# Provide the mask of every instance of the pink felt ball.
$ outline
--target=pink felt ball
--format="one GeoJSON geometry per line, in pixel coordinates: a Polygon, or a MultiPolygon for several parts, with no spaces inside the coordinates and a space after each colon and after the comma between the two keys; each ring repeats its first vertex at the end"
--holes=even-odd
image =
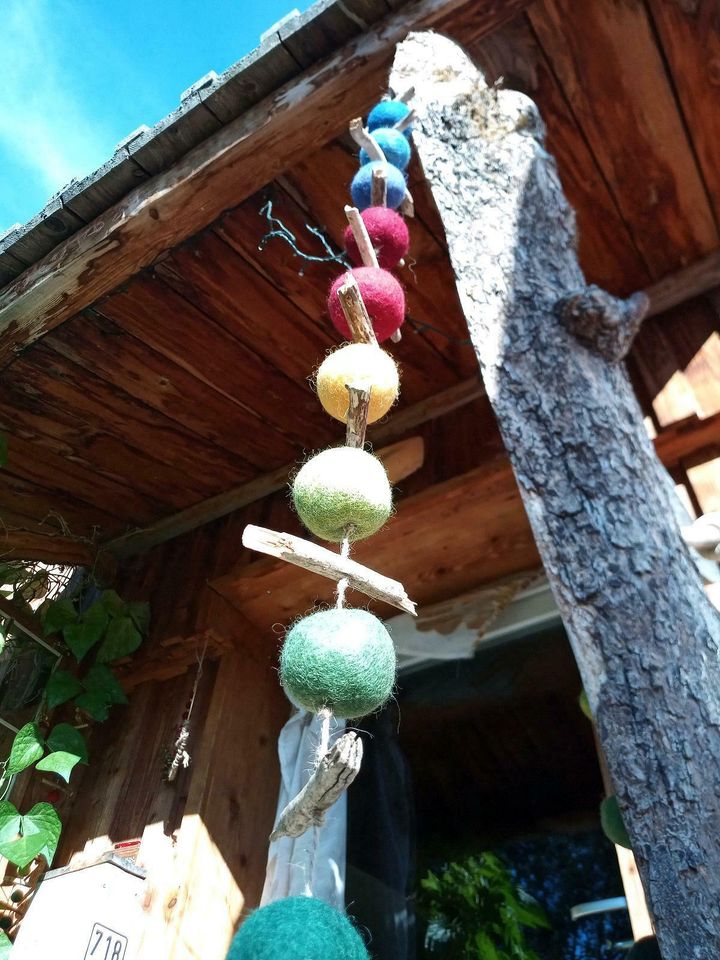
{"type": "MultiPolygon", "coordinates": [[[[394,268],[409,251],[409,232],[404,219],[391,208],[376,206],[366,208],[361,214],[372,245],[376,252],[379,265],[386,269],[394,268]]],[[[347,252],[354,265],[360,265],[362,261],[352,230],[348,227],[345,232],[344,241],[347,252]]]]}
{"type": "MultiPolygon", "coordinates": [[[[371,320],[377,340],[381,343],[403,324],[405,310],[405,300],[403,288],[394,276],[384,269],[369,267],[357,267],[351,271],[357,282],[364,302],[371,320]]],[[[347,274],[343,274],[333,283],[328,300],[328,308],[333,324],[344,337],[351,340],[352,334],[345,319],[337,292],[347,278],[347,274]]]]}

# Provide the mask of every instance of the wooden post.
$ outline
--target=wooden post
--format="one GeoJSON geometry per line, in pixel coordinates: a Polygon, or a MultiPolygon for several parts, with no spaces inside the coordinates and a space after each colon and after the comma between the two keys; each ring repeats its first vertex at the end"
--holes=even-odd
{"type": "Polygon", "coordinates": [[[535,105],[522,94],[487,88],[478,72],[456,45],[437,34],[414,34],[399,46],[390,83],[396,90],[414,83],[417,115],[413,139],[441,215],[473,344],[544,564],[573,647],[647,895],[664,960],[715,960],[720,954],[720,792],[720,622],[705,593],[675,520],[674,491],[644,431],[641,413],[620,359],[645,304],[643,296],[622,302],[588,289],[577,261],[574,217],[565,199],[553,161],[543,147],[544,128],[535,105]]]}

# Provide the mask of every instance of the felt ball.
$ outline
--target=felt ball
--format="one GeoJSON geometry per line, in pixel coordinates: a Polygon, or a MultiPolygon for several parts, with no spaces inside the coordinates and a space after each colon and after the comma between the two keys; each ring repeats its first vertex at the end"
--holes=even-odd
{"type": "MultiPolygon", "coordinates": [[[[377,104],[370,112],[367,119],[367,129],[372,132],[379,128],[394,127],[395,124],[407,116],[411,108],[405,103],[401,101],[391,100],[384,100],[377,104]]],[[[403,131],[406,137],[409,137],[412,131],[412,125],[403,131]]]]}
{"type": "MultiPolygon", "coordinates": [[[[380,127],[373,132],[373,136],[388,162],[401,170],[405,170],[410,160],[411,152],[410,144],[402,132],[386,127],[380,127]]],[[[371,159],[365,150],[361,149],[359,157],[361,165],[367,164],[371,159]]]]}
{"type": "MultiPolygon", "coordinates": [[[[392,209],[380,206],[371,206],[362,211],[361,216],[367,230],[372,245],[376,253],[380,267],[392,270],[409,251],[409,231],[404,219],[392,209]]],[[[344,236],[345,248],[353,264],[360,267],[362,260],[352,230],[348,226],[344,236]]]]}
{"type": "Polygon", "coordinates": [[[287,634],[280,657],[280,679],[287,693],[307,710],[315,712],[327,707],[343,718],[359,718],[377,709],[390,697],[395,682],[396,658],[392,639],[381,621],[367,610],[342,608],[317,612],[298,621],[287,634]]]}
{"type": "Polygon", "coordinates": [[[292,897],[273,902],[252,913],[239,929],[231,944],[226,960],[369,960],[369,955],[360,935],[346,915],[321,900],[308,897],[292,897]]]}
{"type": "Polygon", "coordinates": [[[372,423],[384,416],[396,401],[399,391],[399,377],[397,365],[390,355],[375,345],[363,343],[354,343],[343,346],[327,356],[318,369],[316,380],[318,396],[325,411],[336,419],[346,423],[349,404],[348,384],[370,390],[368,422],[372,423]]]}
{"type": "Polygon", "coordinates": [[[385,469],[380,461],[371,454],[361,449],[343,446],[324,450],[313,457],[301,467],[292,484],[292,497],[297,512],[305,526],[318,537],[333,542],[342,543],[347,526],[353,528],[349,535],[351,540],[359,540],[371,535],[381,528],[392,512],[392,491],[385,469]]]}
{"type": "Polygon", "coordinates": [[[351,192],[353,203],[358,209],[363,210],[370,206],[372,202],[372,175],[374,170],[378,168],[384,169],[386,173],[387,189],[386,196],[387,206],[396,209],[402,203],[406,190],[406,184],[404,175],[401,170],[389,163],[378,160],[366,163],[356,172],[351,184],[351,192]]]}
{"type": "MultiPolygon", "coordinates": [[[[374,330],[377,340],[381,342],[391,336],[403,323],[405,312],[405,298],[402,286],[392,274],[382,268],[366,267],[357,267],[350,271],[356,280],[374,330]]],[[[344,315],[337,292],[347,279],[347,274],[342,274],[332,285],[328,299],[328,308],[331,320],[336,328],[345,339],[352,339],[352,334],[344,315]]]]}

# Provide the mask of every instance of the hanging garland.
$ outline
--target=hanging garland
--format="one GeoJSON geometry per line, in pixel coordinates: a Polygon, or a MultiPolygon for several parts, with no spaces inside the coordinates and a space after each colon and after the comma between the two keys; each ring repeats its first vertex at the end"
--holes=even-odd
{"type": "MultiPolygon", "coordinates": [[[[250,525],[243,532],[243,545],[307,568],[337,581],[335,607],[300,618],[286,634],[280,658],[280,680],[291,701],[320,717],[322,734],[316,765],[305,787],[281,813],[270,840],[297,836],[322,825],[324,814],[352,782],[360,769],[363,745],[354,731],[346,731],[331,747],[328,741],[332,714],[354,720],[381,708],[392,694],[396,677],[396,659],[393,641],[381,620],[366,610],[346,607],[345,596],[349,586],[415,615],[415,607],[400,584],[350,559],[351,544],[377,533],[392,514],[392,490],[385,468],[377,457],[365,450],[366,426],[388,413],[399,395],[399,374],[395,360],[378,345],[385,340],[399,341],[405,316],[405,291],[390,270],[402,264],[409,248],[409,233],[399,210],[411,217],[414,207],[404,178],[411,152],[409,137],[414,113],[406,103],[413,91],[399,99],[385,99],[370,112],[366,129],[360,120],[352,120],[349,131],[360,147],[360,168],[350,184],[354,207],[345,206],[348,223],[344,241],[351,267],[331,285],[327,306],[331,321],[341,336],[354,342],[337,348],[322,362],[316,376],[317,394],[326,413],[346,424],[346,445],[322,450],[303,465],[292,482],[292,501],[302,522],[316,537],[341,546],[337,553],[304,539],[250,525]]],[[[256,911],[236,934],[227,960],[304,960],[321,955],[326,960],[368,960],[368,952],[350,920],[341,912],[310,896],[281,899],[256,911]]]]}

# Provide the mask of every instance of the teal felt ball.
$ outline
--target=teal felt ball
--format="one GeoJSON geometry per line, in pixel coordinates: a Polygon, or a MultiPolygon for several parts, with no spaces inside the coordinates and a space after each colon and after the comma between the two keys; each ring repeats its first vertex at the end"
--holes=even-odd
{"type": "MultiPolygon", "coordinates": [[[[373,136],[388,162],[403,171],[408,165],[411,154],[410,145],[402,133],[391,128],[378,128],[373,132],[373,136]]],[[[360,161],[363,165],[371,161],[366,151],[362,149],[359,156],[360,161]]]]}
{"type": "Polygon", "coordinates": [[[377,458],[361,449],[349,447],[337,447],[322,451],[303,465],[293,481],[292,494],[294,505],[304,525],[319,538],[338,543],[342,542],[347,534],[351,540],[360,540],[373,534],[386,522],[392,511],[392,491],[385,469],[377,458]]]}
{"type": "Polygon", "coordinates": [[[361,937],[347,916],[323,901],[308,897],[292,897],[273,902],[252,913],[239,929],[231,944],[226,960],[371,960],[361,937]]]}
{"type": "Polygon", "coordinates": [[[313,713],[328,707],[338,716],[346,718],[361,717],[381,707],[391,694],[395,682],[396,656],[391,637],[381,621],[366,610],[344,608],[321,611],[299,620],[287,634],[281,653],[280,676],[283,687],[292,700],[313,713]]]}
{"type": "MultiPolygon", "coordinates": [[[[410,112],[410,108],[404,101],[388,100],[384,100],[373,107],[368,116],[367,121],[367,127],[372,132],[379,128],[394,127],[396,123],[405,118],[410,112]]],[[[403,133],[409,137],[412,131],[412,126],[408,126],[403,133]]]]}
{"type": "Polygon", "coordinates": [[[361,211],[372,205],[372,173],[376,168],[384,169],[386,173],[387,189],[386,195],[387,206],[393,209],[397,209],[403,201],[406,191],[406,184],[404,176],[401,170],[391,164],[380,161],[373,161],[360,167],[351,183],[351,193],[354,205],[361,211]]]}

